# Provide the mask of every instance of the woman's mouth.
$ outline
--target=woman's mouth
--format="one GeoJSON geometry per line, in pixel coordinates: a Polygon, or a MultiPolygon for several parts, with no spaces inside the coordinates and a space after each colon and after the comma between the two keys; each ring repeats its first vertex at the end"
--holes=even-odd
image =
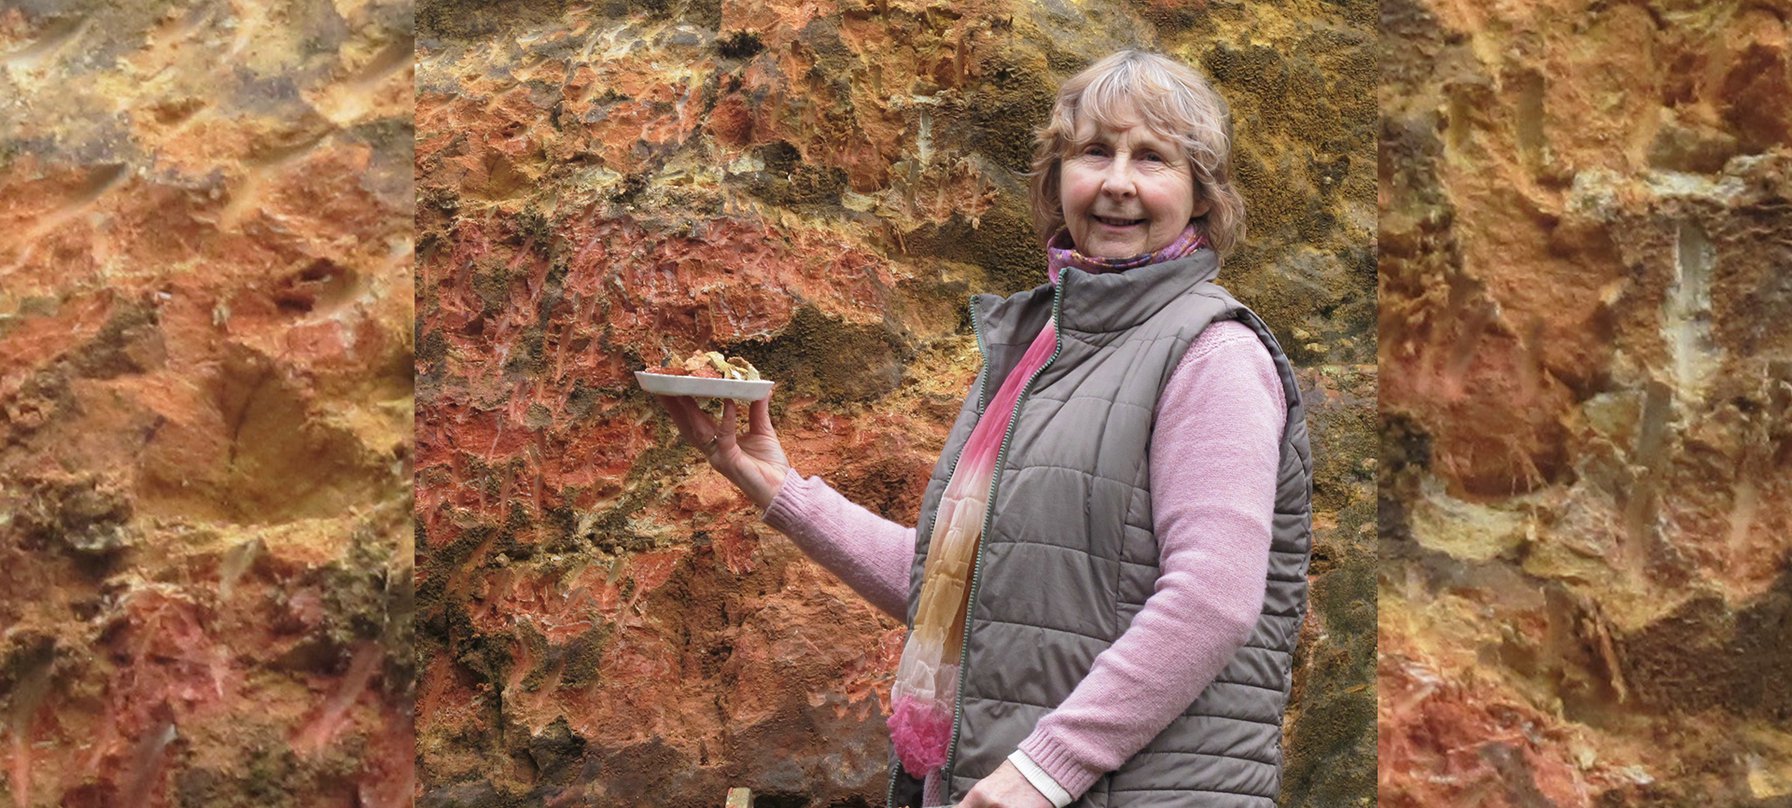
{"type": "Polygon", "coordinates": [[[1102,224],[1110,227],[1123,228],[1142,224],[1147,220],[1096,216],[1092,216],[1095,220],[1102,224]]]}

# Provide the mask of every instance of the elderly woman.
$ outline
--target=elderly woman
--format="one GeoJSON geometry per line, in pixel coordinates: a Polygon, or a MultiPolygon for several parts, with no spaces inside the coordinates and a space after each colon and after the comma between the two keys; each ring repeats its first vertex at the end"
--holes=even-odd
{"type": "Polygon", "coordinates": [[[1011,297],[975,296],[970,311],[984,363],[927,486],[917,529],[883,520],[788,466],[763,400],[752,404],[744,434],[731,401],[716,422],[688,398],[661,398],[683,436],[764,511],[763,518],[879,608],[907,620],[910,628],[893,689],[891,803],[928,806],[1274,806],[1280,778],[1280,728],[1305,598],[1310,531],[1310,469],[1304,416],[1289,364],[1263,322],[1212,281],[1243,232],[1243,203],[1231,182],[1229,120],[1224,102],[1192,69],[1160,55],[1123,50],[1065,82],[1038,140],[1030,192],[1048,283],[1011,297]]]}

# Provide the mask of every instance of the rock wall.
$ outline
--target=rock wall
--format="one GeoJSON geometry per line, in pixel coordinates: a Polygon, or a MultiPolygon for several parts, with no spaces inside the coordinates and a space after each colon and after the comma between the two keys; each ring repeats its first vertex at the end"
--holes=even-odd
{"type": "Polygon", "coordinates": [[[883,704],[904,633],[758,522],[747,503],[677,440],[668,420],[635,386],[630,371],[704,347],[746,356],[780,384],[771,410],[793,462],[881,514],[907,522],[978,362],[964,307],[971,291],[1013,292],[1042,282],[1020,175],[1057,83],[1123,43],[1147,43],[1204,68],[1234,104],[1252,238],[1223,279],[1279,329],[1308,393],[1319,469],[1315,585],[1289,731],[1286,805],[1372,803],[1374,274],[1373,205],[1374,5],[1115,2],[564,2],[428,2],[418,10],[418,581],[421,660],[418,752],[422,805],[715,805],[731,786],[751,787],[763,805],[880,805],[888,766],[883,704]]]}
{"type": "Polygon", "coordinates": [[[1792,284],[1792,205],[1792,60],[1784,14],[1744,3],[1515,3],[1484,7],[1422,0],[1383,3],[1380,337],[1383,452],[1379,691],[1381,795],[1389,806],[1784,805],[1792,796],[1792,678],[1792,530],[1792,418],[1792,284]]]}
{"type": "Polygon", "coordinates": [[[87,2],[11,2],[0,8],[0,761],[0,806],[406,806],[412,796],[410,523],[412,350],[411,9],[405,2],[87,2]]]}

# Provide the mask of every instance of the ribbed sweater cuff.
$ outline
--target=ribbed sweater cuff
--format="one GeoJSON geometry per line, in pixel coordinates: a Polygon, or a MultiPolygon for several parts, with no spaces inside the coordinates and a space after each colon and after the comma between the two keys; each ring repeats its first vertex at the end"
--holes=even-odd
{"type": "Polygon", "coordinates": [[[771,520],[789,520],[795,503],[789,502],[785,493],[790,485],[790,480],[799,480],[803,475],[796,474],[796,469],[785,469],[785,476],[778,486],[778,491],[772,492],[772,502],[765,503],[765,511],[760,512],[760,520],[767,525],[771,525],[771,529],[783,532],[783,527],[779,527],[771,520]]]}
{"type": "Polygon", "coordinates": [[[1018,749],[1024,753],[1075,799],[1079,797],[1092,786],[1103,772],[1092,768],[1056,739],[1037,730],[1020,743],[1018,749]]]}
{"type": "Polygon", "coordinates": [[[811,497],[802,496],[797,490],[807,481],[791,468],[786,473],[772,499],[761,516],[761,521],[771,527],[787,535],[799,525],[806,523],[812,516],[805,504],[814,501],[811,497]]]}

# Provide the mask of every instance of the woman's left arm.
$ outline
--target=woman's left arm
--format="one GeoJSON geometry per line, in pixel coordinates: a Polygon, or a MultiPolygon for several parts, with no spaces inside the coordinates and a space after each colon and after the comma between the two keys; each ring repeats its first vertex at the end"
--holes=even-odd
{"type": "Polygon", "coordinates": [[[1149,459],[1154,528],[1160,551],[1160,573],[1154,592],[1116,643],[1096,657],[1090,672],[1057,709],[1041,719],[1019,750],[1074,798],[1088,789],[1101,774],[1118,768],[1192,703],[1248,639],[1262,609],[1280,445],[1287,410],[1279,378],[1267,351],[1249,326],[1228,321],[1211,325],[1189,349],[1160,396],[1149,459]]]}

